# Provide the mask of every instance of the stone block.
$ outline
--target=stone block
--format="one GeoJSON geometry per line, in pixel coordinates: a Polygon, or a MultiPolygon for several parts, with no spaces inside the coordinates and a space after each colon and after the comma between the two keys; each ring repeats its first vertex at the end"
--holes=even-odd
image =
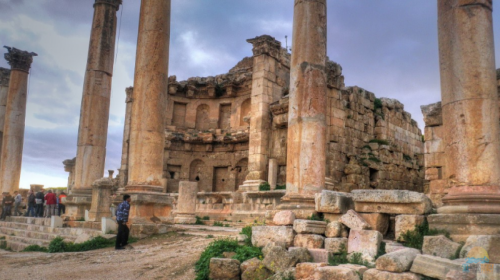
{"type": "Polygon", "coordinates": [[[341,217],[339,221],[346,226],[352,230],[361,230],[370,229],[371,227],[365,219],[359,214],[353,210],[349,210],[348,212],[341,217]]]}
{"type": "Polygon", "coordinates": [[[297,269],[293,268],[286,269],[288,270],[278,272],[266,280],[276,280],[291,279],[295,279],[296,271],[296,270],[297,269]]]}
{"type": "Polygon", "coordinates": [[[292,227],[282,226],[253,226],[252,229],[252,242],[253,246],[259,247],[263,247],[267,244],[271,242],[284,242],[286,245],[286,247],[292,247],[295,234],[292,227]]]}
{"type": "Polygon", "coordinates": [[[295,279],[298,280],[310,280],[312,275],[313,275],[315,270],[320,267],[324,267],[329,265],[326,263],[300,263],[296,265],[296,270],[295,279]]]}
{"type": "Polygon", "coordinates": [[[378,252],[378,250],[382,241],[383,237],[381,233],[377,231],[369,230],[351,230],[349,235],[348,244],[348,253],[358,252],[362,254],[363,259],[369,262],[373,262],[378,252]]]}
{"type": "Polygon", "coordinates": [[[238,260],[221,258],[213,258],[210,260],[209,269],[210,271],[209,278],[215,280],[240,280],[240,263],[238,260]]]}
{"type": "Polygon", "coordinates": [[[422,224],[425,220],[425,216],[421,215],[398,215],[395,219],[395,239],[398,240],[404,241],[401,235],[406,232],[415,230],[415,226],[422,224]]]}
{"type": "Polygon", "coordinates": [[[84,234],[86,233],[82,234],[78,235],[78,236],[74,242],[74,244],[79,244],[83,243],[92,239],[93,237],[88,234],[84,234]]]}
{"type": "Polygon", "coordinates": [[[311,249],[316,249],[323,248],[324,244],[325,237],[315,234],[297,234],[295,237],[294,242],[294,246],[297,247],[301,247],[311,249]]]}
{"type": "Polygon", "coordinates": [[[354,203],[354,207],[357,212],[374,213],[399,214],[410,214],[419,215],[429,213],[432,209],[432,204],[429,198],[422,193],[403,190],[353,190],[352,192],[354,203]]]}
{"type": "Polygon", "coordinates": [[[432,229],[444,230],[450,233],[452,239],[456,242],[465,242],[470,235],[500,235],[500,214],[436,214],[434,215],[429,215],[427,219],[429,223],[429,227],[432,229]]]}
{"type": "Polygon", "coordinates": [[[348,264],[342,264],[337,266],[342,267],[348,268],[354,270],[354,271],[359,273],[359,275],[363,275],[368,269],[367,267],[362,265],[348,264]]]}
{"type": "Polygon", "coordinates": [[[59,228],[63,227],[63,221],[61,217],[59,216],[51,216],[51,220],[50,225],[51,228],[59,228]]]}
{"type": "MultiPolygon", "coordinates": [[[[254,261],[245,266],[245,270],[241,270],[242,271],[241,276],[241,280],[266,280],[274,274],[260,263],[262,262],[258,259],[257,258],[258,262],[254,261]]],[[[240,265],[240,269],[243,265],[243,263],[241,267],[240,265]]]]}
{"type": "Polygon", "coordinates": [[[116,221],[110,218],[104,217],[102,217],[101,220],[101,232],[104,234],[113,233],[117,233],[117,230],[118,226],[116,221]]]}
{"type": "Polygon", "coordinates": [[[500,279],[500,264],[485,263],[480,265],[476,275],[477,276],[477,280],[496,280],[500,279]]]}
{"type": "Polygon", "coordinates": [[[322,213],[346,213],[348,210],[353,208],[353,204],[352,199],[349,194],[345,193],[325,190],[320,193],[315,194],[315,211],[322,213]]]}
{"type": "Polygon", "coordinates": [[[424,117],[424,122],[426,127],[441,126],[443,123],[442,111],[441,102],[431,104],[427,105],[422,105],[421,108],[422,113],[424,117]]]}
{"type": "Polygon", "coordinates": [[[372,230],[376,230],[380,232],[384,235],[386,234],[389,228],[389,217],[391,217],[387,214],[379,213],[359,213],[359,214],[370,226],[372,230]]]}
{"type": "Polygon", "coordinates": [[[406,248],[403,244],[396,242],[387,240],[383,240],[386,242],[385,249],[386,253],[389,253],[397,251],[402,249],[406,249],[407,247],[406,248]]]}
{"type": "Polygon", "coordinates": [[[325,241],[325,249],[335,254],[338,253],[340,253],[342,248],[345,250],[347,250],[348,246],[348,239],[346,238],[326,238],[325,241]]]}
{"type": "Polygon", "coordinates": [[[382,271],[375,269],[368,269],[363,275],[363,280],[419,280],[423,279],[418,275],[413,273],[408,272],[404,273],[396,273],[384,271],[382,271]]]}
{"type": "Polygon", "coordinates": [[[462,265],[456,262],[443,258],[427,255],[417,255],[414,261],[410,270],[411,272],[424,275],[428,277],[436,278],[444,280],[448,272],[452,270],[463,270],[462,265]]]}
{"type": "Polygon", "coordinates": [[[298,262],[298,258],[294,255],[283,248],[278,246],[273,246],[268,252],[264,258],[262,263],[266,268],[275,273],[281,271],[287,270],[287,269],[295,266],[298,262]]]}
{"type": "Polygon", "coordinates": [[[323,213],[323,215],[324,221],[331,222],[333,222],[338,221],[343,214],[337,213],[336,214],[332,213],[323,213]]]}
{"type": "Polygon", "coordinates": [[[240,271],[243,272],[249,267],[252,266],[261,265],[261,260],[260,260],[257,258],[253,258],[248,260],[247,260],[242,263],[241,263],[240,267],[240,271]]]}
{"type": "Polygon", "coordinates": [[[276,225],[293,225],[293,224],[295,220],[295,214],[291,211],[280,211],[274,216],[273,223],[276,225]]]}
{"type": "Polygon", "coordinates": [[[478,247],[482,248],[487,251],[489,257],[490,263],[495,263],[500,264],[500,235],[473,235],[468,237],[460,253],[460,257],[463,258],[469,257],[473,257],[474,252],[471,253],[471,256],[469,256],[469,252],[474,248],[478,247]]]}
{"type": "Polygon", "coordinates": [[[462,246],[461,244],[452,241],[443,235],[436,236],[425,236],[422,249],[423,254],[429,255],[436,256],[449,259],[457,258],[460,252],[459,251],[462,246]]]}
{"type": "Polygon", "coordinates": [[[476,280],[476,273],[474,272],[468,271],[470,272],[455,270],[451,270],[453,271],[448,272],[446,276],[445,280],[476,280]]]}
{"type": "Polygon", "coordinates": [[[310,262],[312,261],[312,257],[308,249],[303,247],[292,247],[288,248],[288,250],[292,255],[298,259],[298,263],[306,262],[310,262]]]}
{"type": "Polygon", "coordinates": [[[353,270],[349,268],[345,267],[335,266],[328,266],[324,267],[319,267],[315,269],[314,276],[312,279],[317,280],[360,280],[360,276],[353,270]]]}
{"type": "Polygon", "coordinates": [[[293,230],[299,234],[325,234],[326,228],[327,223],[322,221],[305,220],[301,219],[296,219],[293,226],[293,230]]]}
{"type": "Polygon", "coordinates": [[[325,249],[308,249],[310,254],[311,254],[312,260],[312,262],[319,263],[328,263],[329,257],[333,254],[325,249]]]}
{"type": "Polygon", "coordinates": [[[343,224],[339,222],[332,222],[328,223],[326,228],[325,235],[327,238],[331,238],[340,237],[342,232],[343,224]]]}
{"type": "Polygon", "coordinates": [[[405,249],[399,250],[380,256],[376,261],[376,269],[384,271],[396,272],[400,273],[409,271],[416,256],[420,254],[420,250],[409,248],[405,249]]]}

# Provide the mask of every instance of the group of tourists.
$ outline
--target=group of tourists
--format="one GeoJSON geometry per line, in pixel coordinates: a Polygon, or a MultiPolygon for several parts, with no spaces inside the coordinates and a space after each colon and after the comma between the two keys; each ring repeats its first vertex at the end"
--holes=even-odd
{"type": "MultiPolygon", "coordinates": [[[[49,218],[52,216],[65,214],[65,202],[66,194],[62,191],[59,195],[50,190],[45,192],[41,190],[35,193],[31,189],[26,198],[26,210],[23,216],[29,217],[44,217],[49,218]]],[[[7,192],[2,193],[2,213],[0,219],[4,221],[7,216],[22,216],[21,209],[23,198],[19,192],[15,191],[13,196],[7,192]]]]}

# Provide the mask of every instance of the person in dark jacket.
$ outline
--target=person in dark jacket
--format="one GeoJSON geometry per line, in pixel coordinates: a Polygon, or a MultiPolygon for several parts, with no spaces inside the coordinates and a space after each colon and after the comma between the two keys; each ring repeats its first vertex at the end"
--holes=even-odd
{"type": "Polygon", "coordinates": [[[35,212],[36,210],[35,216],[38,217],[43,217],[44,207],[44,194],[41,190],[36,193],[35,198],[36,207],[35,212]]]}
{"type": "Polygon", "coordinates": [[[36,204],[35,199],[35,195],[31,189],[28,194],[27,201],[28,199],[28,208],[25,214],[25,216],[34,217],[35,215],[35,206],[36,204]]]}
{"type": "Polygon", "coordinates": [[[1,215],[1,220],[5,220],[7,216],[11,216],[11,210],[14,203],[14,198],[9,194],[11,193],[7,193],[2,202],[3,208],[2,217],[1,215]]]}
{"type": "Polygon", "coordinates": [[[118,225],[118,232],[116,238],[115,250],[122,250],[127,246],[132,247],[128,245],[129,229],[126,224],[127,224],[129,215],[130,205],[131,200],[130,195],[123,195],[123,202],[117,207],[116,214],[116,218],[118,225]]]}

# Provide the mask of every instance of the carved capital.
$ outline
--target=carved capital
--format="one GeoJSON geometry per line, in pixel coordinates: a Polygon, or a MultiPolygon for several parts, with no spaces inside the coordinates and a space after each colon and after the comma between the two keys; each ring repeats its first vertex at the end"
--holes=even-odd
{"type": "Polygon", "coordinates": [[[29,73],[29,70],[33,61],[33,56],[37,56],[37,54],[33,52],[29,52],[6,46],[3,46],[9,51],[4,56],[7,61],[11,67],[11,70],[18,70],[23,71],[29,73]]]}
{"type": "Polygon", "coordinates": [[[248,39],[247,42],[252,44],[253,46],[253,52],[254,56],[263,55],[261,54],[266,54],[273,57],[278,59],[280,55],[281,47],[281,43],[274,38],[274,37],[267,35],[263,35],[252,39],[248,39]]]}
{"type": "Polygon", "coordinates": [[[126,93],[126,99],[125,103],[129,103],[133,101],[133,93],[134,89],[133,87],[129,87],[125,89],[126,93]]]}
{"type": "Polygon", "coordinates": [[[12,72],[8,69],[0,67],[0,86],[5,86],[5,87],[9,86],[10,76],[10,72],[12,72]]]}
{"type": "Polygon", "coordinates": [[[122,4],[122,0],[95,0],[95,2],[94,7],[99,4],[105,4],[113,6],[117,11],[119,10],[119,6],[122,4]]]}

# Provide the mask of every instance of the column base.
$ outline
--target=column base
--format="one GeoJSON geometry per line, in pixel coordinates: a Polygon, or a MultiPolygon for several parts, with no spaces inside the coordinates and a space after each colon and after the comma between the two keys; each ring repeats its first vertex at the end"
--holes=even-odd
{"type": "Polygon", "coordinates": [[[238,191],[239,192],[258,191],[259,191],[259,187],[261,183],[265,183],[267,181],[261,180],[247,180],[243,182],[243,185],[240,185],[238,191]]]}
{"type": "Polygon", "coordinates": [[[74,189],[71,194],[66,197],[66,213],[62,216],[68,220],[77,220],[84,219],[86,210],[90,210],[91,206],[92,198],[92,189],[74,189]]]}
{"type": "Polygon", "coordinates": [[[442,200],[444,206],[438,209],[438,214],[446,214],[459,213],[464,214],[468,213],[487,214],[500,214],[500,186],[456,186],[451,188],[446,196],[442,200]]]}
{"type": "Polygon", "coordinates": [[[436,214],[434,215],[429,215],[427,219],[429,223],[429,227],[435,229],[444,230],[450,233],[451,238],[456,242],[466,241],[469,236],[474,235],[500,235],[500,214],[436,214]]]}
{"type": "Polygon", "coordinates": [[[297,219],[307,219],[312,215],[317,213],[315,210],[315,199],[314,195],[287,194],[281,198],[281,202],[277,209],[280,210],[289,210],[295,213],[297,219]]]}
{"type": "Polygon", "coordinates": [[[174,223],[177,224],[195,224],[196,222],[196,217],[194,213],[177,213],[174,219],[174,223]]]}

